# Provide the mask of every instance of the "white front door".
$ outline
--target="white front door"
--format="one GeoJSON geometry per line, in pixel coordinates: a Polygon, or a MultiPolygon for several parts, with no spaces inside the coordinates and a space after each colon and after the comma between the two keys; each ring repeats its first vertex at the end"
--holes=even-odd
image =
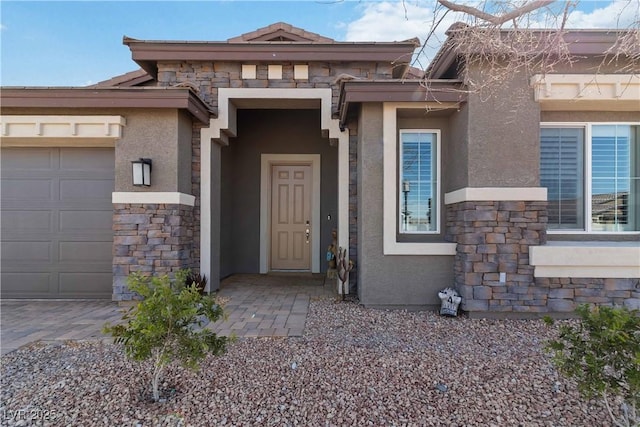
{"type": "Polygon", "coordinates": [[[271,270],[311,270],[310,260],[312,231],[311,226],[311,206],[312,170],[311,165],[272,165],[271,174],[271,270]]]}

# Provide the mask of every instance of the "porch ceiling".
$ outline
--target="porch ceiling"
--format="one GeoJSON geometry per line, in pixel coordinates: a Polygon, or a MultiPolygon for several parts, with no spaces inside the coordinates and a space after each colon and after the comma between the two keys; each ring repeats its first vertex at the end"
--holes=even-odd
{"type": "Polygon", "coordinates": [[[321,109],[321,99],[285,99],[281,98],[277,99],[261,99],[243,98],[241,99],[231,99],[230,101],[239,109],[321,109]]]}

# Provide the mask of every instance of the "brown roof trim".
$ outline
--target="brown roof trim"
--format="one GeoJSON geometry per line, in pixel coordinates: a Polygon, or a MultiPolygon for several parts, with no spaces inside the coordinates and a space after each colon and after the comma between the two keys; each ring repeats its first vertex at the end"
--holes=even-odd
{"type": "Polygon", "coordinates": [[[466,102],[467,96],[466,91],[461,81],[455,80],[430,80],[426,82],[422,80],[344,80],[340,86],[339,107],[340,123],[344,124],[350,104],[365,102],[440,102],[444,103],[455,102],[459,103],[466,102]]]}
{"type": "Polygon", "coordinates": [[[86,87],[94,88],[95,87],[101,88],[102,87],[130,87],[145,83],[151,81],[153,81],[153,77],[149,75],[144,69],[139,69],[134,71],[128,72],[124,74],[113,77],[107,80],[101,81],[95,84],[87,86],[86,87]]]}
{"type": "Polygon", "coordinates": [[[188,88],[157,88],[153,87],[137,88],[85,88],[3,87],[0,91],[0,102],[3,108],[143,108],[185,109],[199,121],[208,124],[211,112],[204,102],[188,88]]]}
{"type": "Polygon", "coordinates": [[[419,40],[415,39],[399,42],[335,42],[330,43],[320,42],[270,42],[266,41],[239,43],[191,41],[149,41],[132,39],[125,36],[122,43],[129,46],[134,61],[154,77],[157,72],[157,61],[237,61],[241,62],[256,61],[309,61],[390,62],[404,65],[410,62],[414,51],[419,44],[419,40]]]}
{"type": "Polygon", "coordinates": [[[316,42],[333,43],[335,40],[305,30],[301,28],[296,27],[284,22],[278,22],[267,26],[226,40],[231,43],[241,42],[262,41],[280,37],[284,37],[296,41],[309,42],[313,41],[316,42]]]}
{"type": "MultiPolygon", "coordinates": [[[[612,29],[574,29],[565,31],[563,37],[568,46],[570,54],[576,56],[600,56],[605,55],[608,49],[615,45],[621,33],[626,32],[612,29]]],[[[448,37],[443,44],[428,67],[426,72],[427,78],[439,79],[445,77],[445,75],[458,60],[458,56],[453,47],[453,40],[456,30],[464,30],[464,25],[457,23],[451,26],[447,32],[448,37]]],[[[543,35],[552,33],[552,30],[530,30],[535,34],[543,35]]],[[[502,30],[500,33],[506,36],[514,30],[502,30]]]]}

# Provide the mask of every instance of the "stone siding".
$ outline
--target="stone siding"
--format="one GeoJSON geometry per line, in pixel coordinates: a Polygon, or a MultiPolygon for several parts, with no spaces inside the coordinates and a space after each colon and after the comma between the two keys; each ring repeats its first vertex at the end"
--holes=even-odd
{"type": "Polygon", "coordinates": [[[547,299],[542,290],[534,285],[534,267],[529,264],[529,247],[546,243],[547,202],[506,201],[487,202],[462,202],[447,206],[447,227],[446,240],[458,243],[454,265],[455,286],[463,298],[462,309],[471,312],[538,312],[547,310],[547,299]],[[500,273],[505,273],[505,280],[500,282],[500,273]]]}
{"type": "Polygon", "coordinates": [[[631,309],[640,309],[640,278],[618,278],[614,279],[592,278],[535,278],[535,285],[540,291],[541,298],[546,299],[546,306],[549,312],[572,312],[580,304],[585,303],[603,305],[625,306],[631,309]]]}
{"type": "Polygon", "coordinates": [[[544,313],[572,313],[579,304],[587,303],[591,304],[625,306],[632,308],[640,308],[640,279],[608,278],[552,278],[534,277],[534,266],[529,265],[529,247],[546,244],[547,202],[502,201],[498,202],[463,202],[447,206],[447,240],[458,243],[454,264],[455,286],[463,298],[462,310],[482,315],[489,313],[513,314],[519,317],[544,313]],[[505,282],[500,282],[500,273],[505,273],[505,282]]]}
{"type": "Polygon", "coordinates": [[[189,206],[170,204],[114,204],[113,225],[114,234],[113,251],[113,270],[114,280],[113,299],[117,301],[132,300],[135,296],[126,286],[127,277],[130,273],[138,272],[144,275],[159,275],[170,274],[182,268],[190,268],[194,266],[193,253],[193,208],[189,206]]]}
{"type": "Polygon", "coordinates": [[[191,148],[192,158],[192,188],[191,193],[195,198],[195,205],[193,208],[193,270],[200,274],[200,223],[201,201],[200,195],[201,173],[201,130],[205,125],[198,123],[194,123],[192,133],[192,144],[191,148]]]}
{"type": "Polygon", "coordinates": [[[242,79],[241,70],[242,62],[196,62],[192,61],[176,62],[168,62],[158,61],[158,86],[171,86],[187,83],[196,88],[200,97],[217,113],[218,104],[217,88],[332,88],[332,112],[336,114],[339,91],[337,78],[343,74],[351,78],[374,79],[392,79],[393,64],[388,63],[362,62],[349,63],[309,62],[309,79],[294,79],[293,68],[295,64],[291,62],[282,62],[282,79],[268,79],[268,63],[258,63],[256,69],[256,79],[242,79]]]}
{"type": "Polygon", "coordinates": [[[349,233],[349,249],[348,256],[350,260],[353,260],[355,266],[349,275],[349,290],[350,294],[357,294],[358,272],[358,256],[357,233],[358,229],[357,182],[357,129],[355,124],[347,130],[350,132],[349,143],[349,233]]]}

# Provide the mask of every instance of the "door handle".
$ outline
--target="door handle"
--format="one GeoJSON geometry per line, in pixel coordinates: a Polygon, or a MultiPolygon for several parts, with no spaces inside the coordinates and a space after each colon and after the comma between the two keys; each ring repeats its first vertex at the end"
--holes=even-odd
{"type": "Polygon", "coordinates": [[[306,243],[309,243],[310,235],[310,225],[309,221],[306,221],[306,230],[305,228],[306,243]]]}

